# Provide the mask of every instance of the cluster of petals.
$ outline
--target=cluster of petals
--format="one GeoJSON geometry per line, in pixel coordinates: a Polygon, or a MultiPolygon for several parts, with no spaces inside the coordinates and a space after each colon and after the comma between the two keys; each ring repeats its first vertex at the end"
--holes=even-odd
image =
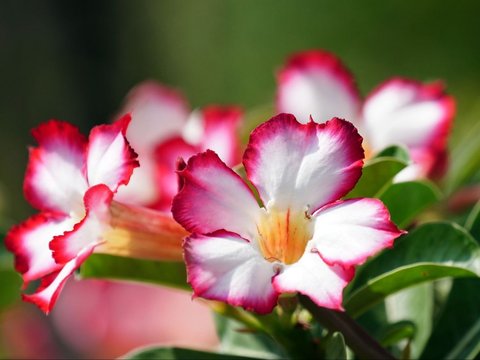
{"type": "Polygon", "coordinates": [[[22,274],[25,288],[31,281],[40,280],[40,284],[35,293],[23,295],[24,300],[34,303],[47,313],[51,310],[62,287],[67,279],[103,241],[103,233],[109,229],[110,208],[113,197],[120,185],[127,184],[134,168],[138,166],[135,153],[129,145],[124,135],[131,117],[127,115],[111,125],[101,125],[92,129],[88,140],[72,125],[66,122],[51,120],[34,129],[32,133],[40,146],[31,149],[24,184],[24,190],[27,200],[40,212],[10,230],[5,240],[7,248],[14,253],[16,270],[22,274]]]}
{"type": "Polygon", "coordinates": [[[301,123],[306,123],[311,115],[316,121],[323,122],[334,116],[347,119],[355,125],[364,138],[368,156],[392,145],[405,146],[410,152],[412,163],[397,176],[396,180],[403,181],[427,177],[437,177],[442,175],[446,167],[446,152],[448,136],[455,111],[455,103],[452,97],[446,95],[441,83],[423,84],[417,81],[401,78],[393,78],[383,83],[363,101],[357,89],[354,78],[340,60],[328,52],[313,50],[298,53],[291,56],[278,74],[277,111],[295,114],[301,123]]]}
{"type": "Polygon", "coordinates": [[[351,123],[335,118],[323,124],[312,122],[301,125],[292,114],[280,114],[259,126],[252,132],[243,159],[247,180],[243,179],[231,169],[211,150],[191,157],[178,171],[182,186],[173,201],[172,211],[174,218],[192,234],[185,239],[184,247],[188,278],[196,296],[224,302],[260,313],[268,313],[274,308],[281,293],[303,293],[320,306],[342,310],[342,290],[353,279],[355,266],[362,263],[370,256],[392,245],[394,240],[403,233],[391,222],[389,212],[379,200],[367,198],[341,200],[355,185],[361,175],[364,156],[361,137],[351,123]]]}
{"type": "Polygon", "coordinates": [[[237,135],[243,116],[241,109],[235,106],[221,106],[211,105],[199,110],[191,111],[183,95],[177,91],[153,81],[146,81],[133,88],[127,96],[126,100],[121,113],[132,113],[132,120],[126,132],[127,139],[138,154],[138,159],[141,166],[135,170],[130,180],[129,186],[119,189],[118,199],[124,202],[145,206],[166,211],[170,210],[172,199],[178,189],[178,182],[175,172],[176,162],[179,157],[187,158],[206,149],[211,149],[218,153],[222,160],[233,167],[240,162],[240,146],[237,135]]]}

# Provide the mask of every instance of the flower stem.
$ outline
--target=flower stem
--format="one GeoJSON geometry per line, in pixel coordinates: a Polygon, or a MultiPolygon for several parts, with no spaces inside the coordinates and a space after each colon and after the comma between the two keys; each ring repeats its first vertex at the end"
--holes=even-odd
{"type": "Polygon", "coordinates": [[[307,297],[303,295],[299,295],[300,302],[312,315],[321,325],[332,331],[338,331],[342,333],[348,346],[362,359],[396,359],[388,352],[357,323],[349,316],[343,312],[339,312],[320,307],[319,307],[307,297]]]}

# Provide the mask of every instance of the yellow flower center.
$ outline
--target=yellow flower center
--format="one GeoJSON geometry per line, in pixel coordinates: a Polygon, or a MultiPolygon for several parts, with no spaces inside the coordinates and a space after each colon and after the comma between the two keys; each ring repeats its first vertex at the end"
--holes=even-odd
{"type": "Polygon", "coordinates": [[[287,211],[280,211],[273,209],[265,212],[257,225],[259,247],[265,259],[271,262],[278,261],[286,264],[290,264],[294,263],[300,259],[304,252],[308,241],[312,238],[313,233],[311,220],[306,213],[296,211],[292,212],[289,208],[287,211]]]}

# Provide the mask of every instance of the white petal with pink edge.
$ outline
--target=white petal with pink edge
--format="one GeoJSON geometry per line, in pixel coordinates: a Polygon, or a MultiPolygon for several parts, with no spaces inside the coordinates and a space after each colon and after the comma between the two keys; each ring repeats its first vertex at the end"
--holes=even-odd
{"type": "Polygon", "coordinates": [[[49,284],[45,284],[45,286],[36,293],[29,295],[23,294],[22,296],[23,300],[30,302],[38,306],[43,311],[48,314],[54,306],[59,294],[68,278],[88,257],[93,252],[93,247],[87,247],[80,252],[77,257],[74,258],[67,262],[49,284]]]}
{"type": "Polygon", "coordinates": [[[253,248],[249,242],[235,234],[222,231],[208,235],[202,235],[194,234],[187,238],[184,245],[188,276],[188,281],[194,290],[194,294],[208,299],[223,301],[235,306],[241,306],[248,310],[263,314],[271,312],[275,306],[278,295],[272,287],[272,279],[276,274],[275,264],[268,262],[253,248]]]}
{"type": "Polygon", "coordinates": [[[53,257],[57,263],[64,264],[74,258],[85,249],[100,244],[105,233],[110,227],[109,223],[110,217],[109,207],[113,197],[113,192],[105,185],[101,184],[93,187],[88,190],[85,195],[85,203],[86,215],[80,222],[76,224],[72,230],[54,238],[50,243],[50,248],[52,251],[53,257]]]}
{"type": "Polygon", "coordinates": [[[310,297],[317,305],[336,310],[343,310],[342,303],[343,296],[342,293],[345,286],[350,282],[354,275],[354,268],[344,268],[338,265],[330,266],[323,261],[319,254],[312,250],[312,244],[310,241],[303,256],[296,263],[285,266],[284,270],[274,278],[273,283],[275,290],[280,293],[300,293],[310,297]]]}
{"type": "Polygon", "coordinates": [[[351,199],[331,204],[317,211],[313,216],[315,223],[313,237],[311,241],[313,245],[318,251],[323,260],[329,264],[337,264],[348,267],[361,264],[370,256],[374,255],[385,248],[391,247],[395,238],[399,237],[403,233],[390,220],[390,214],[384,205],[379,199],[351,199]]]}
{"type": "Polygon", "coordinates": [[[376,151],[381,150],[385,147],[394,144],[401,144],[413,148],[422,148],[440,145],[445,146],[448,133],[454,115],[455,107],[453,99],[445,94],[441,85],[437,83],[427,85],[407,79],[395,78],[384,83],[368,97],[364,105],[363,112],[365,131],[370,146],[376,151]]]}
{"type": "Polygon", "coordinates": [[[57,235],[61,235],[65,232],[69,231],[73,228],[75,221],[71,218],[67,216],[57,215],[46,213],[41,213],[31,217],[24,222],[12,228],[6,236],[5,242],[6,248],[15,255],[15,269],[22,274],[25,285],[48,274],[59,270],[61,266],[54,261],[49,245],[50,241],[57,235]]]}
{"type": "Polygon", "coordinates": [[[310,214],[322,206],[343,196],[353,188],[361,174],[364,154],[361,144],[362,139],[351,123],[337,119],[333,119],[324,124],[319,124],[312,122],[305,124],[298,123],[293,115],[287,114],[280,114],[258,127],[252,132],[243,161],[248,177],[257,188],[263,201],[267,207],[274,205],[285,210],[290,208],[299,211],[306,211],[308,206],[310,214]]]}
{"type": "Polygon", "coordinates": [[[42,124],[31,132],[41,146],[30,149],[30,156],[24,183],[25,196],[33,206],[41,210],[62,212],[66,214],[81,211],[83,193],[88,188],[83,171],[85,156],[86,140],[73,125],[60,121],[52,120],[42,124]]]}
{"type": "Polygon", "coordinates": [[[260,209],[253,194],[244,181],[221,161],[213,151],[209,150],[190,158],[185,169],[178,172],[183,186],[173,200],[172,213],[176,221],[180,223],[184,228],[191,232],[208,233],[223,229],[234,232],[248,239],[253,239],[257,232],[256,223],[260,215],[260,209]]]}
{"type": "Polygon", "coordinates": [[[182,94],[153,81],[146,81],[136,86],[127,96],[127,100],[124,106],[122,113],[132,113],[132,121],[127,130],[127,139],[138,153],[150,155],[156,145],[170,137],[180,134],[183,127],[190,113],[189,107],[182,94]]]}
{"type": "Polygon", "coordinates": [[[286,65],[278,75],[277,112],[293,113],[301,123],[307,123],[310,116],[320,123],[324,122],[334,117],[340,117],[356,123],[359,117],[360,99],[353,77],[340,60],[328,52],[313,50],[295,54],[288,60],[286,65]]]}
{"type": "Polygon", "coordinates": [[[124,135],[131,118],[127,115],[111,125],[101,125],[93,128],[90,134],[87,152],[87,178],[90,186],[101,184],[107,185],[112,191],[116,191],[118,187],[123,184],[127,184],[129,180],[134,168],[138,166],[137,155],[130,146],[124,135]]]}

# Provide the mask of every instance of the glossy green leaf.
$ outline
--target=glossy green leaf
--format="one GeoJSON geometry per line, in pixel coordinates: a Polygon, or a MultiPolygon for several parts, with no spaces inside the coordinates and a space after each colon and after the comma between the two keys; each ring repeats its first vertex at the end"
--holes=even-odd
{"type": "Polygon", "coordinates": [[[355,187],[347,196],[347,198],[364,197],[374,197],[381,192],[384,187],[391,183],[392,180],[396,174],[406,167],[407,163],[394,157],[381,157],[377,158],[374,158],[367,161],[363,168],[362,175],[355,187]]]}
{"type": "Polygon", "coordinates": [[[165,360],[225,360],[235,360],[252,359],[252,358],[227,354],[221,354],[212,352],[200,351],[191,349],[172,347],[149,347],[136,350],[121,357],[121,359],[144,360],[156,360],[160,359],[165,360]]]}
{"type": "Polygon", "coordinates": [[[243,324],[239,322],[221,315],[215,313],[215,321],[217,330],[217,334],[220,340],[219,352],[224,353],[241,355],[269,359],[283,359],[287,356],[284,350],[274,340],[264,333],[248,331],[243,324]]]}
{"type": "Polygon", "coordinates": [[[350,315],[356,317],[376,303],[388,296],[401,290],[424,282],[446,277],[474,277],[480,275],[480,250],[479,246],[466,230],[455,224],[445,222],[424,224],[407,235],[397,240],[393,248],[385,251],[365,265],[359,273],[346,296],[344,305],[350,315]]]}
{"type": "Polygon", "coordinates": [[[93,254],[88,259],[81,267],[79,274],[81,278],[92,278],[109,279],[130,280],[158,284],[176,288],[190,291],[191,289],[186,282],[186,273],[185,264],[180,262],[161,262],[135,259],[123,257],[101,254],[93,254]]]}
{"type": "Polygon", "coordinates": [[[446,357],[448,359],[453,359],[451,360],[460,359],[464,359],[473,360],[480,352],[480,318],[475,323],[469,330],[465,336],[462,339],[455,347],[446,357]]]}
{"type": "Polygon", "coordinates": [[[347,359],[347,350],[344,339],[343,335],[339,332],[335,332],[325,341],[325,359],[328,360],[347,359]]]}
{"type": "Polygon", "coordinates": [[[410,182],[403,182],[393,184],[387,188],[380,194],[380,198],[388,208],[390,212],[392,220],[401,228],[405,228],[414,218],[427,208],[438,201],[441,196],[441,194],[437,187],[432,183],[425,181],[412,181],[410,182]]]}

